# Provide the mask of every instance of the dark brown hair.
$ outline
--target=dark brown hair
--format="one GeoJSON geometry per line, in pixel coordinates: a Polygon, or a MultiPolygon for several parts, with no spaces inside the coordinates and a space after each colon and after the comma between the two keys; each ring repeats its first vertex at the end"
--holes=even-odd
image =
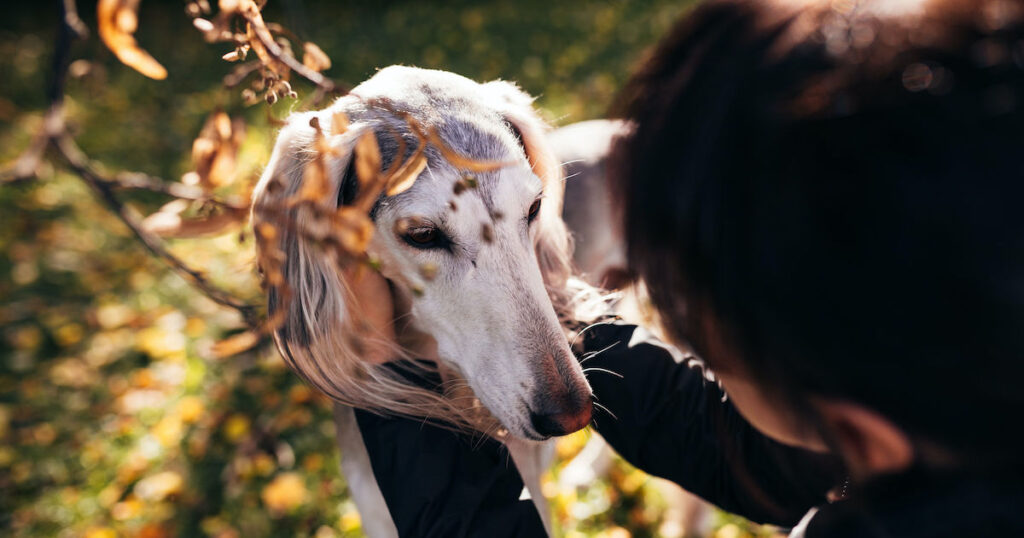
{"type": "Polygon", "coordinates": [[[712,368],[739,367],[772,394],[786,398],[793,410],[808,410],[810,396],[827,396],[858,402],[890,418],[914,438],[961,455],[1015,456],[1005,432],[1018,428],[1024,407],[1024,175],[1024,5],[1018,1],[802,2],[724,0],[701,3],[681,21],[644,64],[623,93],[619,112],[636,126],[616,147],[610,170],[621,207],[631,269],[645,281],[670,333],[694,346],[712,368]]]}

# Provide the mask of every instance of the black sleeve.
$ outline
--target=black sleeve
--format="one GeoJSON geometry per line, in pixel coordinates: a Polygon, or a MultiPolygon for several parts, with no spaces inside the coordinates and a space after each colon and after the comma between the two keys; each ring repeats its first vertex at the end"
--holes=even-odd
{"type": "Polygon", "coordinates": [[[373,472],[400,537],[481,537],[510,538],[546,536],[543,524],[532,501],[519,499],[524,485],[504,446],[490,438],[474,438],[405,418],[387,418],[356,410],[356,420],[370,459],[373,472]]]}
{"type": "Polygon", "coordinates": [[[841,481],[842,471],[837,458],[779,444],[762,434],[741,417],[715,382],[707,381],[700,363],[694,360],[677,361],[667,347],[636,326],[624,324],[603,324],[588,329],[584,337],[585,352],[598,352],[585,355],[584,367],[598,403],[608,410],[595,409],[595,428],[624,459],[650,474],[668,479],[725,510],[758,522],[792,526],[812,507],[824,502],[826,492],[841,481]]]}

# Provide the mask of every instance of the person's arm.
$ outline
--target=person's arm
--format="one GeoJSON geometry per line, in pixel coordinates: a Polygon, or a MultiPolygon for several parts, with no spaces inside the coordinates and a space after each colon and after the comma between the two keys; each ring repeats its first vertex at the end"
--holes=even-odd
{"type": "MultiPolygon", "coordinates": [[[[668,479],[724,509],[758,522],[792,525],[811,507],[824,501],[825,492],[841,480],[836,459],[782,445],[763,436],[738,415],[715,383],[706,381],[699,366],[676,362],[664,346],[633,325],[616,324],[592,327],[584,335],[585,351],[605,350],[585,360],[584,365],[598,402],[616,416],[595,409],[595,428],[624,459],[651,474],[668,479]],[[622,378],[600,370],[616,372],[622,378]]],[[[504,448],[494,440],[473,439],[411,419],[381,417],[358,410],[355,416],[376,480],[400,536],[476,536],[517,537],[544,536],[543,524],[531,501],[519,499],[524,484],[504,448]]]]}
{"type": "Polygon", "coordinates": [[[726,398],[716,383],[707,380],[699,363],[692,360],[677,361],[667,347],[637,326],[616,323],[594,326],[583,334],[585,352],[600,352],[587,357],[583,365],[597,402],[607,410],[595,409],[595,428],[624,459],[650,474],[668,479],[725,510],[758,522],[791,526],[812,507],[825,501],[826,492],[843,480],[838,458],[783,445],[768,438],[745,421],[726,398]]]}

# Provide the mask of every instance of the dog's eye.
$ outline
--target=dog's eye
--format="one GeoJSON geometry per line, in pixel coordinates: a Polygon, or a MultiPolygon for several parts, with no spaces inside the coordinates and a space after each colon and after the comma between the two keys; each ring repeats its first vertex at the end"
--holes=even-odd
{"type": "Polygon", "coordinates": [[[527,218],[528,222],[532,222],[538,216],[541,205],[541,199],[536,199],[529,208],[527,218]]]}
{"type": "Polygon", "coordinates": [[[414,246],[424,248],[428,248],[438,242],[440,236],[437,228],[429,227],[420,227],[408,229],[404,236],[408,242],[414,246]]]}
{"type": "Polygon", "coordinates": [[[452,242],[439,228],[428,220],[418,217],[401,218],[395,222],[394,229],[395,234],[410,246],[421,249],[450,248],[452,242]]]}

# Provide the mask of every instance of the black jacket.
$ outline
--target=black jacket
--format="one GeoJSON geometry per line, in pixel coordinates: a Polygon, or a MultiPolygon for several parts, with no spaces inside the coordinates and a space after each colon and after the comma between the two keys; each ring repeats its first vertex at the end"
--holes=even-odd
{"type": "MultiPolygon", "coordinates": [[[[988,536],[985,529],[1007,530],[1005,536],[1024,536],[1021,520],[1023,504],[1019,481],[1009,480],[1001,489],[984,480],[965,489],[955,477],[926,480],[912,473],[877,480],[858,496],[875,502],[848,501],[826,504],[826,492],[842,482],[843,475],[836,459],[775,443],[746,422],[695,361],[676,361],[669,350],[641,329],[627,324],[609,324],[589,328],[584,338],[585,351],[608,349],[587,360],[586,366],[617,372],[621,377],[594,370],[588,377],[597,401],[614,415],[595,409],[595,428],[621,456],[640,469],[672,481],[721,508],[758,522],[794,526],[809,509],[820,506],[806,530],[806,537],[903,537],[988,536]],[[959,502],[972,512],[967,526],[944,520],[962,513],[954,503],[959,502]]],[[[387,418],[357,411],[356,416],[378,483],[400,536],[472,536],[507,537],[544,536],[544,529],[531,501],[518,499],[524,485],[502,446],[493,440],[462,436],[412,420],[387,418]]]]}

